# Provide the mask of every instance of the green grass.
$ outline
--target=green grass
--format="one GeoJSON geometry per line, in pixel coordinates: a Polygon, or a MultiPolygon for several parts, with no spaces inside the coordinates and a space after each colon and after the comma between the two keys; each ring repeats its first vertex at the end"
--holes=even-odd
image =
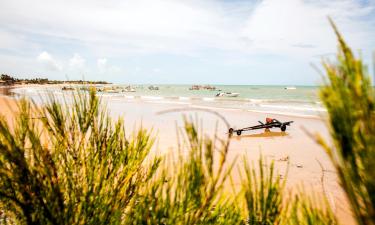
{"type": "Polygon", "coordinates": [[[320,138],[317,139],[322,145],[330,157],[337,170],[342,186],[346,193],[356,220],[360,225],[371,224],[375,224],[375,118],[375,94],[368,75],[361,60],[356,58],[339,33],[335,25],[331,22],[337,36],[339,44],[339,50],[336,63],[324,62],[324,66],[328,79],[325,86],[321,89],[320,96],[328,111],[331,134],[334,141],[334,147],[329,146],[325,141],[320,138]]]}
{"type": "Polygon", "coordinates": [[[283,217],[285,214],[288,206],[281,201],[285,200],[284,189],[286,180],[281,181],[280,177],[274,175],[274,164],[272,162],[269,168],[264,169],[264,159],[261,157],[259,161],[258,172],[255,167],[251,168],[249,162],[245,159],[243,165],[245,177],[242,183],[243,198],[245,199],[246,205],[246,212],[248,224],[281,224],[283,217]]]}
{"type": "Polygon", "coordinates": [[[99,100],[92,91],[89,96],[77,95],[72,108],[63,106],[53,99],[43,108],[32,113],[30,103],[22,99],[20,105],[20,113],[15,124],[15,130],[11,131],[4,118],[0,119],[0,181],[1,187],[0,196],[2,201],[17,218],[11,218],[21,223],[34,224],[94,224],[103,223],[120,224],[124,211],[143,183],[149,180],[160,162],[158,158],[145,162],[153,142],[148,131],[140,130],[130,137],[126,137],[123,121],[121,119],[113,123],[104,111],[99,108],[99,100]],[[43,119],[40,120],[31,119],[35,116],[43,119]]]}
{"type": "MultiPolygon", "coordinates": [[[[228,197],[224,197],[222,193],[222,188],[230,173],[231,167],[224,169],[228,150],[228,140],[224,141],[217,139],[210,139],[198,133],[196,126],[185,118],[185,127],[186,141],[188,148],[188,155],[179,154],[176,158],[172,158],[173,162],[165,164],[160,170],[158,174],[139,195],[129,213],[128,222],[134,224],[237,224],[241,222],[240,212],[236,207],[232,198],[228,197]]],[[[180,153],[184,150],[180,148],[180,153]]]]}

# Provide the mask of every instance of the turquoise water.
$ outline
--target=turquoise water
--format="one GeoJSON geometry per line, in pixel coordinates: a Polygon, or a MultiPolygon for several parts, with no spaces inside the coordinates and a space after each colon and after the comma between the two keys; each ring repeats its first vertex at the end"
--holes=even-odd
{"type": "MultiPolygon", "coordinates": [[[[236,85],[216,85],[215,87],[223,92],[235,92],[241,94],[235,99],[266,99],[298,101],[317,101],[317,87],[305,86],[293,86],[297,88],[294,90],[286,90],[284,86],[256,86],[242,85],[244,86],[236,85]]],[[[148,89],[148,86],[136,86],[136,95],[147,95],[169,97],[215,97],[216,92],[217,93],[221,91],[201,90],[189,90],[190,85],[159,85],[159,90],[157,91],[148,89]]]]}
{"type": "MultiPolygon", "coordinates": [[[[157,85],[160,90],[149,90],[148,85],[136,85],[132,87],[136,92],[126,92],[114,93],[100,92],[97,94],[107,99],[114,99],[117,101],[138,101],[162,104],[177,104],[201,107],[220,108],[224,108],[238,110],[244,110],[265,112],[291,115],[314,116],[318,116],[325,112],[317,96],[318,87],[304,86],[294,86],[296,89],[285,89],[285,86],[260,86],[238,85],[216,85],[216,91],[206,90],[188,90],[192,85],[157,85]],[[232,92],[239,93],[239,97],[214,97],[218,92],[232,92]]],[[[41,95],[40,93],[52,92],[56,94],[68,93],[71,91],[62,91],[60,86],[46,89],[42,87],[26,88],[19,88],[14,90],[14,92],[31,96],[41,95]]],[[[111,85],[109,86],[124,87],[128,85],[111,85]]]]}

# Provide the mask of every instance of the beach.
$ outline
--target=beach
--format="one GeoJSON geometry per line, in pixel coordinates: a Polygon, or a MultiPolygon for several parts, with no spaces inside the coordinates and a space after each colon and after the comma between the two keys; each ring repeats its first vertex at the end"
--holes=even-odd
{"type": "Polygon", "coordinates": [[[11,122],[14,118],[15,111],[17,111],[17,101],[13,98],[9,96],[10,93],[8,88],[1,88],[0,86],[0,115],[5,117],[4,118],[8,121],[11,122]]]}
{"type": "MultiPolygon", "coordinates": [[[[200,131],[212,138],[215,134],[224,140],[227,136],[228,128],[217,114],[226,119],[231,128],[239,128],[257,125],[259,121],[265,122],[266,117],[275,118],[282,122],[293,121],[292,125],[287,127],[286,132],[281,132],[279,128],[273,128],[268,132],[263,129],[245,132],[241,136],[233,135],[230,139],[230,145],[228,155],[228,163],[237,160],[232,175],[233,183],[226,188],[240,189],[241,179],[237,169],[245,158],[256,165],[261,154],[268,165],[273,160],[277,173],[283,180],[287,176],[287,190],[295,190],[303,186],[306,192],[313,191],[319,194],[325,194],[339,219],[348,224],[352,221],[344,193],[341,189],[334,169],[328,157],[322,148],[316,143],[311,135],[318,134],[330,143],[330,136],[323,116],[285,115],[221,107],[215,108],[197,104],[183,104],[176,102],[145,101],[141,98],[129,99],[125,101],[117,95],[101,97],[102,104],[106,106],[113,118],[124,117],[128,135],[140,127],[151,130],[155,140],[154,153],[163,155],[176,154],[182,141],[178,142],[183,136],[180,132],[183,128],[183,117],[190,118],[197,123],[200,131]]],[[[0,100],[0,113],[11,119],[15,107],[15,100],[2,96],[0,100]]],[[[28,95],[35,99],[36,95],[28,95]]]]}

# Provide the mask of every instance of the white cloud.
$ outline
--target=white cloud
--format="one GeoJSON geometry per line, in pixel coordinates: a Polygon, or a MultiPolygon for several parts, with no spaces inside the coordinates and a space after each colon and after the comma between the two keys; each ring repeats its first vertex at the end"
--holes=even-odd
{"type": "Polygon", "coordinates": [[[373,10],[373,6],[362,6],[358,1],[350,0],[317,1],[289,0],[264,0],[259,5],[254,12],[249,18],[242,30],[242,35],[252,41],[252,49],[258,52],[273,53],[298,57],[305,56],[311,57],[313,55],[336,51],[336,40],[332,29],[329,24],[327,16],[332,17],[346,38],[351,42],[363,48],[370,47],[375,47],[374,43],[369,43],[369,37],[375,34],[375,27],[368,26],[375,21],[374,17],[365,22],[360,18],[367,15],[373,10]]]}
{"type": "Polygon", "coordinates": [[[99,58],[101,59],[97,59],[97,66],[100,72],[104,72],[106,71],[108,66],[107,63],[107,59],[105,58],[99,58]]]}
{"type": "Polygon", "coordinates": [[[151,70],[155,73],[160,73],[161,71],[161,69],[159,68],[154,68],[151,70]]]}
{"type": "Polygon", "coordinates": [[[170,0],[164,1],[159,0],[151,1],[109,1],[105,3],[101,1],[69,1],[65,2],[37,1],[40,3],[32,4],[26,0],[16,3],[5,0],[0,18],[4,22],[23,28],[25,32],[36,32],[40,34],[80,41],[91,47],[99,55],[108,53],[113,54],[136,53],[169,52],[181,54],[188,54],[202,47],[216,47],[221,46],[226,48],[234,43],[223,41],[233,37],[232,30],[238,26],[232,23],[234,18],[218,3],[209,1],[195,1],[187,2],[170,0]]]}
{"type": "Polygon", "coordinates": [[[357,0],[334,0],[330,1],[320,0],[315,1],[303,0],[269,0],[249,2],[226,3],[210,0],[202,1],[148,0],[132,1],[52,1],[36,0],[38,4],[25,0],[20,0],[22,4],[18,1],[4,0],[1,5],[3,9],[0,18],[4,23],[23,28],[25,32],[33,32],[80,42],[87,46],[97,55],[116,55],[147,53],[197,54],[207,49],[215,49],[237,51],[253,54],[265,51],[278,54],[283,50],[298,57],[304,49],[298,48],[304,46],[315,46],[309,50],[309,55],[318,52],[332,51],[335,41],[325,16],[331,15],[350,40],[354,40],[359,45],[374,44],[369,42],[370,37],[375,36],[374,17],[361,20],[361,16],[370,15],[373,11],[373,6],[364,6],[357,0]]]}
{"type": "Polygon", "coordinates": [[[121,71],[121,69],[119,67],[110,65],[109,66],[107,58],[100,58],[98,59],[97,60],[97,67],[99,71],[99,72],[103,73],[107,72],[116,73],[121,71]]]}
{"type": "Polygon", "coordinates": [[[85,59],[82,57],[77,53],[76,52],[70,60],[69,58],[69,66],[73,69],[77,68],[78,69],[83,69],[85,66],[85,59]]]}
{"type": "Polygon", "coordinates": [[[14,36],[12,33],[1,30],[0,31],[0,48],[10,48],[19,47],[23,45],[24,43],[21,42],[19,37],[18,39],[15,34],[14,36]]]}
{"type": "Polygon", "coordinates": [[[38,57],[37,56],[37,61],[43,64],[47,70],[55,71],[59,71],[62,70],[62,65],[53,58],[48,52],[44,51],[45,52],[40,53],[38,57]]]}
{"type": "MultiPolygon", "coordinates": [[[[60,63],[50,56],[42,60],[48,69],[61,70],[62,65],[67,65],[67,71],[73,73],[73,69],[84,68],[86,72],[101,74],[105,72],[119,72],[120,68],[111,64],[107,59],[123,60],[122,68],[133,68],[140,63],[130,59],[146,56],[151,62],[154,57],[173,55],[194,58],[191,65],[192,71],[215,71],[215,64],[232,66],[253,64],[262,65],[276,64],[283,60],[294,60],[293,63],[303,63],[307,68],[312,60],[317,60],[319,55],[336,52],[336,40],[326,17],[331,16],[350,45],[356,50],[372,51],[375,47],[375,1],[347,0],[288,0],[234,1],[198,0],[185,1],[175,0],[153,0],[125,1],[111,0],[106,1],[96,0],[71,0],[61,1],[39,0],[1,0],[0,5],[1,10],[0,17],[0,49],[5,49],[10,52],[33,57],[44,49],[51,49],[62,54],[54,56],[58,59],[65,59],[64,64],[60,63]],[[73,52],[85,52],[85,59],[77,53],[70,57],[73,52]],[[200,63],[194,64],[196,58],[200,63]]],[[[175,57],[176,64],[180,63],[184,65],[185,59],[175,57]]],[[[365,51],[364,58],[368,55],[365,51]]]]}
{"type": "MultiPolygon", "coordinates": [[[[6,29],[0,29],[0,49],[3,49],[14,53],[23,54],[34,50],[39,48],[40,47],[38,44],[31,42],[27,40],[26,35],[5,30],[6,29]]],[[[30,55],[36,55],[34,54],[36,53],[32,54],[30,55]]]]}

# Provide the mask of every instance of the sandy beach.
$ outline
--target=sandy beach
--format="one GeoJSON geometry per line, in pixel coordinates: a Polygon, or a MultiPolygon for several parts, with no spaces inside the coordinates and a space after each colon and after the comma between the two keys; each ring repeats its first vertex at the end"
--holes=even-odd
{"type": "MultiPolygon", "coordinates": [[[[308,133],[319,133],[329,142],[329,133],[323,119],[317,118],[308,118],[292,116],[269,114],[239,110],[197,108],[197,107],[168,104],[147,103],[140,101],[127,102],[113,101],[109,99],[103,99],[113,117],[123,116],[129,133],[140,126],[144,128],[151,129],[156,139],[154,151],[160,154],[167,154],[176,152],[178,148],[177,136],[177,130],[181,130],[183,126],[183,116],[190,117],[197,121],[204,133],[210,136],[214,135],[216,130],[219,137],[225,138],[228,129],[220,118],[210,113],[213,111],[223,116],[233,128],[238,128],[255,125],[260,121],[265,121],[266,117],[276,118],[281,121],[295,121],[284,133],[275,128],[268,132],[260,130],[245,132],[241,136],[233,135],[230,145],[228,159],[229,163],[237,158],[236,166],[240,166],[244,157],[255,164],[261,153],[268,163],[274,160],[277,173],[283,178],[289,163],[287,182],[287,188],[291,190],[304,185],[306,191],[314,190],[317,194],[323,194],[322,175],[325,170],[323,180],[326,195],[336,214],[341,221],[346,221],[342,224],[353,224],[350,213],[343,193],[338,182],[334,169],[323,149],[310,137],[308,133]],[[173,110],[184,110],[181,113],[173,110]],[[164,112],[171,109],[169,113],[164,112]]],[[[8,119],[13,118],[16,101],[8,97],[0,96],[0,113],[8,119]]],[[[234,188],[240,188],[240,178],[236,168],[232,173],[234,188]]]]}
{"type": "Polygon", "coordinates": [[[17,109],[17,101],[10,97],[5,95],[5,94],[9,94],[9,92],[8,90],[4,88],[0,88],[0,115],[5,117],[6,120],[10,121],[15,118],[14,117],[15,112],[17,109]]]}

